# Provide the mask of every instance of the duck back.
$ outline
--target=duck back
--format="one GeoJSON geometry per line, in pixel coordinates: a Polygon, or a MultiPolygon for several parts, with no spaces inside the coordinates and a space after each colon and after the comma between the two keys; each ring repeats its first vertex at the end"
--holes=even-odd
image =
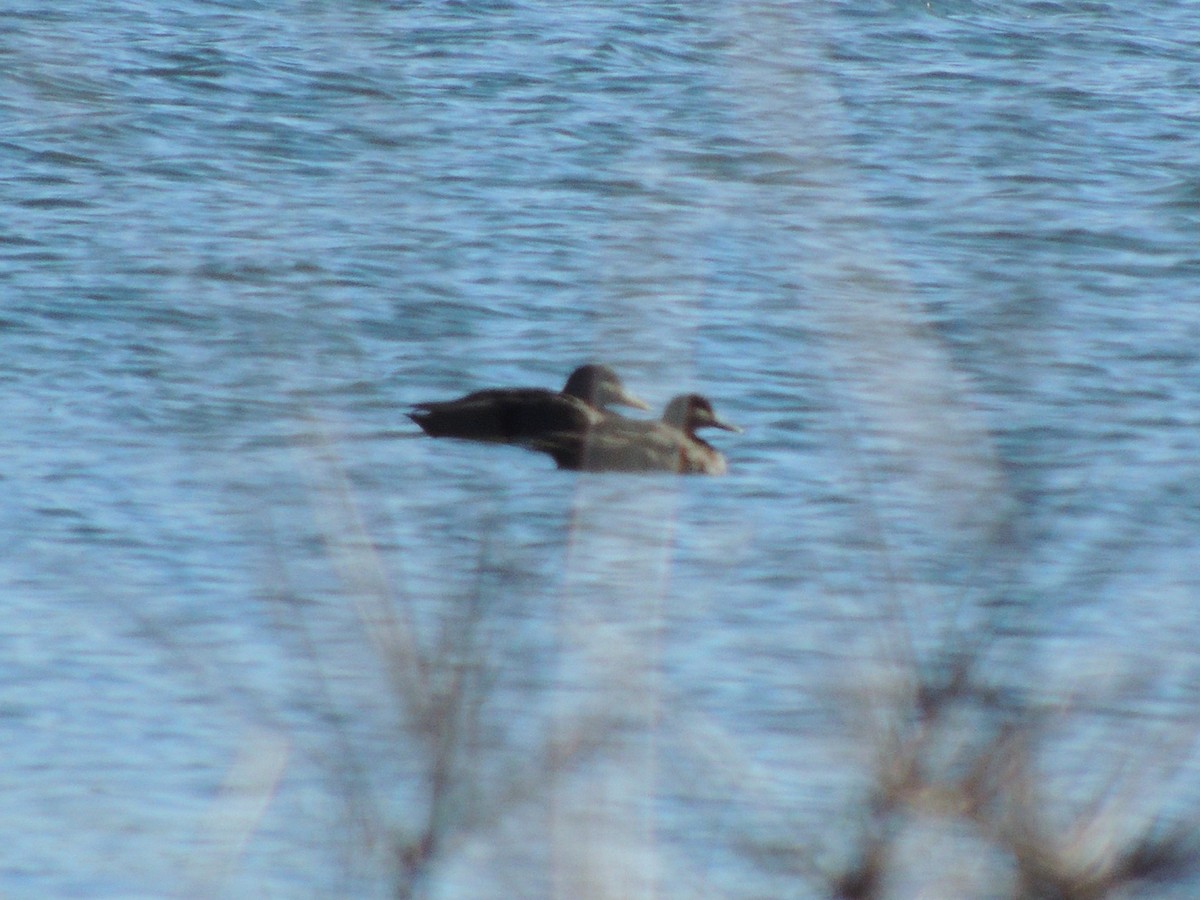
{"type": "Polygon", "coordinates": [[[506,443],[520,443],[547,432],[586,430],[602,418],[602,414],[578,398],[546,390],[529,388],[482,390],[452,401],[420,403],[408,416],[431,437],[454,437],[479,441],[506,443]]]}

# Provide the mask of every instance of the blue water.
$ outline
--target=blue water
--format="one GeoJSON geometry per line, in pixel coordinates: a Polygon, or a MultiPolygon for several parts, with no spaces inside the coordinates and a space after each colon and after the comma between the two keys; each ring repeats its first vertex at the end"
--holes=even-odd
{"type": "MultiPolygon", "coordinates": [[[[415,633],[431,660],[448,660],[465,641],[490,667],[488,702],[462,778],[479,792],[424,884],[432,896],[823,896],[813,870],[746,847],[808,848],[820,868],[841,855],[859,814],[880,697],[963,634],[998,634],[987,678],[1062,713],[1042,760],[1072,799],[1150,746],[1170,772],[1141,794],[1183,816],[1195,808],[1194,763],[1176,725],[1197,713],[1200,501],[1200,47],[1192,4],[1079,2],[783,4],[195,3],[10,4],[0,12],[0,490],[0,587],[9,612],[0,631],[1,893],[5,896],[391,896],[393,846],[423,821],[422,754],[380,636],[415,633]],[[726,479],[571,475],[524,451],[425,439],[401,414],[407,405],[498,384],[556,385],[585,360],[606,360],[657,408],[681,390],[702,390],[745,434],[715,436],[731,465],[726,479]],[[554,742],[587,746],[591,728],[613,737],[609,749],[542,772],[554,742]]],[[[911,870],[891,885],[899,897],[920,889],[911,870]]]]}

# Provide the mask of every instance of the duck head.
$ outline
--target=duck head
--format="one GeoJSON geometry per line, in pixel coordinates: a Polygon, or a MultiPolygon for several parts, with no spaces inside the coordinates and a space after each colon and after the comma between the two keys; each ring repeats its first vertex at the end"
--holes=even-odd
{"type": "Polygon", "coordinates": [[[710,401],[702,395],[696,394],[678,395],[669,402],[663,415],[663,422],[689,433],[700,427],[712,427],[734,432],[742,432],[741,428],[719,418],[716,414],[710,401]]]}
{"type": "Polygon", "coordinates": [[[639,409],[649,409],[649,405],[626,389],[616,372],[607,365],[589,364],[577,368],[569,377],[562,393],[576,397],[601,410],[609,405],[622,405],[639,409]]]}

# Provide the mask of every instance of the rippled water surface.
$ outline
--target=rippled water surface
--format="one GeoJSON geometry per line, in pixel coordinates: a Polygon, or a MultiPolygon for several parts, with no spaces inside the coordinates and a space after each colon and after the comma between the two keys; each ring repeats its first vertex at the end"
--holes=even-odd
{"type": "MultiPolygon", "coordinates": [[[[432,896],[823,896],[818,870],[844,857],[868,779],[875,686],[988,634],[988,682],[1069,712],[1043,763],[1073,798],[1130,743],[1169,747],[1173,771],[1195,774],[1188,735],[1134,723],[1195,720],[1200,682],[1197,551],[1200,437],[1200,14],[1192,4],[1082,2],[785,4],[196,2],[8,4],[0,13],[0,489],[0,584],[9,611],[0,630],[2,893],[6,896],[390,896],[431,791],[412,697],[448,671],[483,671],[480,707],[443,814],[454,821],[420,884],[432,896]],[[715,435],[731,466],[725,479],[569,474],[522,450],[426,439],[401,414],[409,404],[498,384],[556,385],[585,360],[609,361],[656,409],[681,390],[702,390],[744,433],[715,435]]],[[[1156,792],[1188,815],[1198,799],[1186,776],[1156,792]]],[[[901,877],[889,896],[917,895],[901,877]]]]}

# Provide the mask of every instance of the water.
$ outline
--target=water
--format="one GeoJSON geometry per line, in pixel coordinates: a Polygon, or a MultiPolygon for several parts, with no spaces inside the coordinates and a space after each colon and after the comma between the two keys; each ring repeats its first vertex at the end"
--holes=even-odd
{"type": "MultiPolygon", "coordinates": [[[[874,705],[895,672],[934,661],[960,628],[994,630],[988,678],[1061,711],[1041,762],[1062,789],[1057,817],[1140,742],[1169,770],[1147,790],[1146,808],[1195,811],[1186,727],[1196,708],[1197,460],[1199,454],[1200,92],[1195,10],[1186,4],[875,2],[840,8],[807,5],[261,4],[198,2],[10,5],[3,13],[0,155],[1,508],[0,580],[8,606],[0,657],[5,896],[389,895],[393,843],[421,825],[423,758],[378,640],[393,615],[411,623],[433,661],[469,650],[489,663],[495,681],[467,767],[487,810],[444,849],[426,885],[432,894],[822,896],[822,880],[792,858],[805,846],[820,870],[847,855],[868,777],[874,705]],[[577,363],[606,360],[657,407],[682,389],[701,389],[745,434],[717,436],[732,473],[720,480],[569,475],[522,451],[422,439],[400,414],[407,404],[501,384],[558,385],[577,363]],[[542,771],[560,748],[598,732],[616,748],[542,771]]],[[[889,886],[896,897],[918,891],[917,874],[903,869],[889,886]]]]}

